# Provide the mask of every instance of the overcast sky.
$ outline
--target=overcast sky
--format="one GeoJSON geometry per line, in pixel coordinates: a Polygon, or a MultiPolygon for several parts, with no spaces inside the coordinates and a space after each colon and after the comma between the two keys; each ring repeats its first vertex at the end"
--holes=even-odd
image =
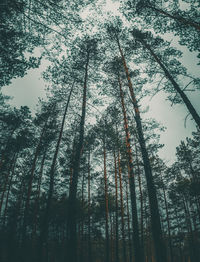
{"type": "MultiPolygon", "coordinates": [[[[168,128],[164,133],[162,133],[160,142],[165,144],[164,148],[160,150],[160,157],[165,159],[168,163],[172,163],[175,158],[175,149],[178,145],[185,137],[190,136],[192,131],[196,130],[194,122],[189,115],[188,119],[187,117],[186,128],[184,125],[184,120],[188,113],[187,108],[183,105],[174,105],[172,108],[170,102],[165,100],[166,98],[166,94],[161,93],[156,95],[153,99],[148,101],[149,106],[149,112],[144,115],[147,117],[152,117],[168,128]]],[[[39,69],[35,69],[29,70],[27,75],[23,78],[18,78],[13,80],[11,85],[3,88],[2,90],[4,94],[9,95],[13,97],[11,104],[17,107],[26,105],[30,107],[33,112],[36,108],[36,105],[38,101],[38,97],[42,97],[45,98],[45,83],[41,77],[41,73],[45,68],[48,62],[43,61],[39,69]]],[[[197,60],[196,55],[188,51],[186,47],[181,47],[181,50],[184,52],[182,60],[184,66],[186,66],[193,75],[199,76],[199,69],[196,65],[198,61],[197,60]]],[[[200,91],[198,91],[193,93],[189,92],[187,94],[200,115],[200,91]]],[[[107,6],[107,10],[115,9],[111,4],[107,6]]],[[[173,44],[177,46],[177,39],[174,39],[173,44]]],[[[168,39],[171,40],[171,36],[169,33],[168,39]]]]}

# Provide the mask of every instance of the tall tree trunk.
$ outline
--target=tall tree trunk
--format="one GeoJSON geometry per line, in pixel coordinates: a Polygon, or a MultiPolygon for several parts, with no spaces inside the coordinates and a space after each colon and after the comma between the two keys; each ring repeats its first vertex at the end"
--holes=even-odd
{"type": "Polygon", "coordinates": [[[80,249],[79,253],[80,259],[81,262],[84,261],[84,220],[83,222],[84,217],[83,213],[84,203],[84,188],[85,174],[83,173],[82,181],[81,196],[81,204],[82,210],[80,224],[80,249]]]}
{"type": "Polygon", "coordinates": [[[91,185],[90,167],[90,150],[89,148],[88,157],[88,262],[92,262],[92,251],[91,234],[91,188],[90,183],[91,185]]]}
{"type": "Polygon", "coordinates": [[[8,189],[6,197],[6,201],[5,206],[3,217],[3,227],[5,224],[7,211],[9,198],[10,192],[11,187],[14,176],[14,173],[17,160],[17,155],[14,160],[14,163],[12,168],[10,180],[8,185],[8,189]]]}
{"type": "MultiPolygon", "coordinates": [[[[182,221],[181,223],[178,215],[177,207],[175,207],[173,211],[174,211],[177,224],[177,230],[178,228],[177,233],[178,236],[180,234],[182,230],[181,229],[182,221]]],[[[183,255],[182,244],[180,240],[178,244],[180,258],[180,262],[183,262],[183,255]]]]}
{"type": "Polygon", "coordinates": [[[5,141],[5,146],[3,150],[1,151],[0,166],[0,171],[2,171],[4,167],[4,166],[7,162],[9,161],[6,161],[10,159],[7,159],[6,154],[8,152],[10,152],[9,147],[10,140],[12,137],[17,127],[16,124],[11,131],[9,136],[6,142],[5,141]]]}
{"type": "MultiPolygon", "coordinates": [[[[125,180],[126,190],[126,202],[127,214],[128,230],[128,236],[129,252],[129,262],[132,262],[133,258],[132,260],[132,249],[131,236],[130,221],[129,205],[128,189],[128,182],[129,181],[125,180]]],[[[128,180],[130,175],[129,174],[129,169],[128,172],[128,180]]]]}
{"type": "MultiPolygon", "coordinates": [[[[70,161],[69,176],[70,174],[69,181],[69,188],[71,187],[73,174],[73,163],[74,159],[75,149],[76,145],[75,147],[76,143],[76,135],[75,133],[74,137],[72,149],[72,152],[70,157],[70,161]]],[[[70,193],[70,190],[69,191],[70,193]]]]}
{"type": "Polygon", "coordinates": [[[137,101],[134,93],[133,88],[128,69],[125,58],[122,51],[119,40],[117,35],[116,34],[116,38],[119,49],[123,64],[127,79],[130,93],[133,105],[134,106],[135,116],[136,125],[138,134],[144,166],[145,173],[147,184],[148,193],[150,206],[151,220],[153,238],[156,256],[156,262],[166,262],[167,260],[165,248],[163,239],[162,235],[160,217],[158,206],[157,196],[155,187],[153,179],[152,171],[151,167],[144,137],[143,132],[140,114],[137,101]]]}
{"type": "Polygon", "coordinates": [[[164,64],[161,60],[155,53],[149,45],[143,40],[139,40],[143,45],[151,54],[155,60],[159,65],[163,71],[166,77],[172,84],[177,93],[178,93],[185,104],[188,110],[192,116],[194,120],[198,126],[199,128],[200,126],[200,117],[190,101],[186,95],[182,90],[178,84],[174,79],[164,64]]]}
{"type": "MultiPolygon", "coordinates": [[[[144,209],[143,205],[144,205],[142,188],[141,175],[141,173],[140,168],[139,163],[140,165],[138,157],[137,145],[135,145],[136,157],[136,161],[138,177],[139,190],[140,194],[140,218],[141,234],[141,239],[142,247],[145,247],[144,246],[144,224],[143,219],[144,221],[143,214],[143,207],[144,209]]],[[[144,252],[144,248],[143,248],[143,252],[144,252]]]]}
{"type": "Polygon", "coordinates": [[[119,234],[118,217],[118,190],[117,173],[117,163],[115,149],[114,151],[114,160],[115,176],[115,261],[118,262],[119,262],[119,234]]]}
{"type": "Polygon", "coordinates": [[[103,143],[103,150],[104,160],[104,179],[105,195],[105,218],[106,226],[105,224],[106,238],[106,253],[105,262],[109,262],[110,256],[109,238],[109,224],[108,217],[109,213],[108,206],[108,195],[107,178],[106,161],[106,145],[105,138],[104,136],[103,143]]]}
{"type": "Polygon", "coordinates": [[[139,233],[138,217],[137,212],[136,194],[135,191],[135,181],[134,177],[133,164],[131,148],[130,141],[130,135],[128,127],[128,122],[126,114],[126,111],[124,103],[124,96],[121,85],[121,81],[119,77],[118,78],[119,85],[120,91],[120,95],[122,108],[124,120],[124,127],[126,135],[126,146],[128,158],[129,172],[130,176],[129,177],[129,182],[131,198],[132,216],[133,239],[134,253],[135,261],[144,261],[140,240],[139,233]]]}
{"type": "Polygon", "coordinates": [[[83,90],[82,111],[80,126],[79,141],[77,146],[73,163],[73,171],[72,182],[70,187],[69,198],[68,220],[68,231],[69,235],[68,244],[68,260],[72,262],[77,262],[77,245],[76,224],[76,217],[77,212],[76,201],[77,189],[79,174],[80,163],[81,153],[83,147],[84,135],[85,120],[86,110],[86,101],[88,73],[89,59],[90,52],[88,50],[87,52],[87,56],[85,70],[84,85],[83,90]]]}
{"type": "Polygon", "coordinates": [[[21,178],[20,185],[16,201],[15,216],[13,216],[9,217],[9,222],[8,220],[9,225],[8,236],[8,241],[7,245],[8,251],[8,260],[9,262],[14,261],[21,261],[21,257],[19,257],[19,248],[20,247],[16,246],[17,241],[19,244],[19,239],[17,239],[17,235],[19,232],[17,231],[18,225],[21,221],[20,215],[22,208],[23,196],[24,198],[25,184],[24,177],[19,177],[21,178]]]}
{"type": "Polygon", "coordinates": [[[45,151],[42,158],[39,174],[37,189],[37,194],[35,202],[34,219],[33,229],[32,236],[32,242],[34,246],[35,237],[36,239],[37,223],[37,219],[38,221],[37,217],[39,209],[40,200],[41,186],[43,172],[45,159],[46,158],[46,154],[47,152],[45,151]]]}
{"type": "Polygon", "coordinates": [[[163,186],[162,187],[164,199],[165,206],[166,216],[167,223],[168,235],[169,246],[170,254],[170,261],[173,262],[174,262],[174,257],[172,244],[171,233],[170,220],[169,216],[168,205],[167,201],[166,192],[163,179],[162,177],[162,173],[161,175],[160,173],[163,186]]]}
{"type": "Polygon", "coordinates": [[[127,261],[126,250],[126,243],[125,230],[124,215],[124,211],[123,194],[122,183],[121,168],[120,157],[120,153],[118,150],[118,170],[120,186],[120,201],[121,215],[122,231],[122,239],[123,255],[123,261],[125,262],[127,261]]]}
{"type": "MultiPolygon", "coordinates": [[[[34,158],[33,161],[30,173],[30,177],[28,183],[28,190],[25,203],[24,212],[24,216],[22,230],[22,247],[23,245],[26,250],[26,236],[28,217],[30,201],[32,191],[32,187],[34,176],[35,171],[36,167],[37,160],[41,149],[41,145],[45,131],[46,131],[46,127],[48,119],[47,119],[42,129],[40,136],[39,141],[35,150],[34,158]]],[[[28,258],[24,258],[25,261],[28,258]]]]}
{"type": "Polygon", "coordinates": [[[14,155],[9,166],[6,176],[4,184],[2,193],[1,197],[0,206],[0,215],[1,213],[2,207],[4,200],[4,198],[5,194],[9,179],[10,175],[10,174],[12,171],[14,165],[15,167],[16,155],[15,153],[14,155]]]}
{"type": "Polygon", "coordinates": [[[66,116],[70,101],[71,97],[71,96],[75,82],[76,81],[74,81],[71,87],[68,97],[64,112],[61,125],[59,134],[52,162],[49,176],[50,176],[49,190],[48,193],[47,202],[42,226],[39,244],[39,256],[41,260],[43,259],[42,256],[43,245],[46,240],[46,244],[47,243],[49,222],[49,216],[51,205],[53,195],[54,187],[54,176],[57,158],[63,133],[66,116]]]}
{"type": "Polygon", "coordinates": [[[114,229],[112,215],[110,212],[110,249],[111,257],[110,255],[111,259],[110,257],[110,262],[114,262],[114,243],[113,230],[114,232],[113,227],[114,229]]]}
{"type": "Polygon", "coordinates": [[[191,220],[191,216],[189,207],[186,198],[185,200],[185,196],[183,196],[183,203],[185,212],[186,222],[186,223],[188,227],[189,248],[190,258],[191,262],[199,261],[199,251],[198,251],[196,242],[194,238],[194,235],[191,220]]]}

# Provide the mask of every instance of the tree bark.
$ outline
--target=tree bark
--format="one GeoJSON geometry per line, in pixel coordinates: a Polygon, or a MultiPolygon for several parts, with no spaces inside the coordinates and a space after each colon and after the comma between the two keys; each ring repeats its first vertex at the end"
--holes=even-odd
{"type": "Polygon", "coordinates": [[[105,262],[109,262],[110,257],[110,253],[109,236],[109,223],[108,218],[109,214],[108,205],[108,195],[107,178],[106,161],[106,145],[105,138],[104,136],[103,142],[103,146],[104,166],[104,179],[105,195],[105,219],[106,225],[105,223],[106,239],[106,253],[105,262]]]}
{"type": "Polygon", "coordinates": [[[148,193],[150,206],[151,219],[152,233],[153,237],[156,256],[156,262],[166,262],[167,260],[165,248],[163,239],[162,235],[160,217],[158,206],[157,196],[155,187],[153,179],[152,171],[151,167],[144,137],[140,114],[137,101],[134,93],[133,88],[125,58],[122,51],[119,40],[117,35],[116,34],[116,38],[123,64],[128,83],[130,93],[135,113],[135,118],[136,124],[139,140],[144,166],[145,173],[147,184],[148,193]]]}
{"type": "Polygon", "coordinates": [[[41,163],[39,174],[37,189],[37,196],[35,202],[34,218],[34,222],[32,236],[32,240],[33,244],[36,237],[37,221],[37,217],[39,209],[40,199],[41,184],[43,172],[45,159],[46,157],[46,153],[48,152],[44,152],[41,163]]]}
{"type": "Polygon", "coordinates": [[[117,172],[117,163],[115,149],[113,153],[114,155],[114,160],[115,176],[115,261],[118,262],[119,262],[119,233],[118,216],[118,189],[117,172]]]}
{"type": "Polygon", "coordinates": [[[43,247],[44,241],[47,244],[49,221],[49,216],[51,205],[53,195],[54,187],[54,176],[56,163],[62,137],[63,133],[66,116],[70,101],[71,97],[71,96],[75,82],[76,81],[74,81],[71,87],[68,97],[64,112],[61,125],[57,142],[51,166],[50,173],[50,179],[48,195],[47,200],[43,222],[41,232],[39,244],[39,256],[42,262],[43,259],[42,254],[43,247]]]}
{"type": "Polygon", "coordinates": [[[6,196],[6,200],[4,212],[3,217],[3,227],[5,224],[7,211],[9,199],[10,191],[12,183],[14,177],[14,173],[17,160],[17,156],[15,156],[14,162],[12,168],[10,180],[8,186],[7,194],[6,196]]]}
{"type": "Polygon", "coordinates": [[[161,176],[161,178],[163,186],[162,188],[163,192],[165,206],[166,216],[167,223],[168,235],[169,246],[170,254],[170,261],[173,262],[174,262],[174,257],[172,244],[171,233],[170,220],[169,216],[168,205],[167,201],[166,192],[163,179],[162,176],[162,174],[160,174],[161,176]]]}
{"type": "Polygon", "coordinates": [[[10,175],[10,171],[11,173],[14,165],[15,167],[16,155],[15,153],[14,155],[9,166],[6,176],[4,185],[3,190],[1,197],[0,206],[0,215],[1,213],[1,212],[4,200],[4,196],[6,191],[6,187],[7,187],[10,175]]]}
{"type": "MultiPolygon", "coordinates": [[[[143,197],[142,186],[141,177],[141,173],[140,169],[138,156],[137,145],[135,144],[136,160],[137,170],[138,176],[138,180],[140,196],[140,218],[141,234],[141,242],[143,249],[143,253],[144,251],[144,224],[143,219],[144,221],[143,212],[144,204],[143,197]]],[[[145,257],[145,254],[144,255],[145,257]]]]}
{"type": "Polygon", "coordinates": [[[72,262],[77,262],[77,243],[76,226],[77,222],[76,221],[77,212],[76,203],[77,188],[79,175],[80,162],[82,147],[83,149],[84,133],[85,122],[86,108],[86,101],[88,73],[89,59],[90,52],[88,51],[87,50],[87,55],[85,69],[84,85],[83,90],[82,111],[80,126],[79,141],[77,146],[73,163],[73,173],[72,180],[70,188],[69,197],[68,221],[68,225],[67,228],[69,236],[68,243],[68,260],[72,262]]]}
{"type": "Polygon", "coordinates": [[[125,262],[127,261],[126,250],[126,243],[125,230],[124,215],[124,211],[123,194],[122,183],[121,168],[120,157],[120,153],[118,150],[118,172],[119,176],[120,190],[120,201],[121,215],[122,231],[122,239],[123,255],[123,261],[125,262]]]}
{"type": "Polygon", "coordinates": [[[132,216],[133,240],[134,252],[135,261],[144,261],[144,258],[142,252],[140,240],[139,235],[138,216],[137,211],[136,195],[135,190],[135,181],[134,177],[133,164],[131,148],[130,141],[130,135],[128,127],[128,122],[126,114],[126,111],[124,103],[124,96],[121,85],[121,81],[119,77],[118,76],[118,80],[120,91],[120,95],[122,108],[124,120],[124,127],[126,135],[126,148],[128,157],[129,173],[130,171],[129,182],[131,198],[132,216]]]}
{"type": "Polygon", "coordinates": [[[83,213],[84,205],[84,186],[85,178],[85,174],[83,174],[82,179],[81,196],[81,205],[82,211],[80,219],[80,247],[79,255],[80,257],[80,262],[83,262],[84,260],[84,217],[83,213]]]}
{"type": "MultiPolygon", "coordinates": [[[[130,221],[129,205],[128,189],[128,182],[129,181],[125,180],[126,184],[125,182],[126,186],[126,202],[127,214],[128,230],[128,235],[129,251],[129,262],[132,262],[133,259],[131,258],[133,257],[132,254],[132,249],[131,236],[130,221]]],[[[128,180],[130,175],[129,174],[129,170],[128,171],[128,180]]],[[[128,168],[129,169],[129,166],[128,168]]]]}
{"type": "MultiPolygon", "coordinates": [[[[32,191],[32,187],[36,165],[39,154],[41,148],[41,144],[45,131],[46,131],[46,127],[48,119],[47,119],[42,129],[40,136],[39,141],[35,150],[34,158],[33,161],[30,173],[30,176],[28,184],[28,190],[25,203],[24,212],[24,216],[22,230],[22,247],[23,245],[25,249],[26,247],[26,239],[25,241],[26,236],[28,217],[30,201],[32,191]]],[[[24,258],[25,260],[27,259],[25,258],[24,258]]]]}

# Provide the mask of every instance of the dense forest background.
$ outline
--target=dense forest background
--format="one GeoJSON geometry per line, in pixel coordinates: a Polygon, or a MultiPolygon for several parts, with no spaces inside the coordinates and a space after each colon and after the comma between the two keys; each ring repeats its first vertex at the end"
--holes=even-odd
{"type": "Polygon", "coordinates": [[[46,99],[40,98],[34,113],[28,106],[15,107],[10,102],[10,97],[0,92],[0,262],[7,262],[153,262],[200,262],[200,111],[190,97],[191,92],[199,97],[200,79],[193,69],[199,66],[199,62],[188,69],[182,62],[182,46],[200,61],[200,0],[146,0],[114,1],[92,0],[88,1],[44,0],[5,0],[0,3],[0,89],[10,85],[14,79],[22,78],[43,64],[42,77],[46,84],[46,99]],[[181,104],[187,112],[185,119],[186,129],[190,125],[189,118],[196,127],[193,133],[176,147],[176,158],[170,164],[160,157],[160,151],[165,145],[160,142],[160,136],[166,128],[152,117],[148,119],[144,116],[149,110],[148,99],[165,94],[169,107],[181,104]],[[177,40],[177,49],[169,39],[169,35],[177,40]],[[115,12],[108,8],[109,3],[115,8],[115,12]]]}

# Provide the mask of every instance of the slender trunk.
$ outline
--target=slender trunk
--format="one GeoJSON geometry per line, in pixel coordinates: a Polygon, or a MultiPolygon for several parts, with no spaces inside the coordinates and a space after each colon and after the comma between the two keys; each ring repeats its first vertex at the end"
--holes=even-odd
{"type": "Polygon", "coordinates": [[[188,205],[187,206],[187,201],[183,195],[183,203],[185,214],[186,222],[188,229],[188,235],[189,249],[190,257],[190,261],[193,262],[199,261],[198,256],[198,250],[196,250],[196,243],[195,243],[193,231],[191,221],[191,217],[188,205]]]}
{"type": "Polygon", "coordinates": [[[41,163],[39,174],[37,189],[37,194],[35,202],[34,218],[34,222],[32,236],[32,240],[33,244],[36,237],[37,221],[37,217],[39,209],[40,199],[41,184],[43,172],[45,159],[46,157],[46,153],[48,152],[44,152],[43,157],[41,163]]]}
{"type": "Polygon", "coordinates": [[[41,185],[43,172],[45,160],[46,158],[47,151],[45,151],[43,155],[39,172],[39,175],[37,187],[37,195],[35,201],[34,213],[33,226],[32,233],[32,237],[31,242],[32,240],[32,251],[33,249],[32,255],[32,259],[31,261],[35,262],[37,258],[37,226],[39,218],[38,215],[40,208],[40,201],[41,185]]]}
{"type": "MultiPolygon", "coordinates": [[[[77,248],[78,252],[80,252],[81,246],[81,226],[80,222],[77,222],[77,248]]],[[[79,261],[81,261],[81,257],[80,255],[77,259],[77,261],[81,262],[79,261]]]]}
{"type": "Polygon", "coordinates": [[[194,233],[196,230],[195,225],[193,222],[194,228],[194,229],[193,231],[192,224],[192,218],[190,209],[192,208],[191,204],[189,207],[188,203],[189,204],[187,200],[185,200],[186,207],[190,223],[190,229],[192,230],[191,232],[191,236],[192,242],[191,240],[192,245],[191,249],[193,250],[193,260],[192,258],[191,262],[195,261],[199,261],[200,259],[199,248],[199,244],[198,244],[196,239],[195,238],[195,233],[194,233]]]}
{"type": "Polygon", "coordinates": [[[123,251],[123,261],[125,262],[127,261],[126,250],[126,244],[125,231],[124,216],[124,212],[123,195],[122,183],[121,168],[120,157],[120,153],[118,150],[118,170],[120,186],[120,200],[121,214],[122,230],[122,239],[123,243],[122,241],[123,251]]]}
{"type": "Polygon", "coordinates": [[[118,45],[122,60],[126,75],[128,83],[129,89],[133,104],[135,113],[135,118],[137,130],[139,138],[139,142],[141,149],[142,156],[143,160],[146,179],[150,206],[152,232],[154,244],[156,256],[156,262],[166,262],[167,260],[166,256],[166,252],[162,235],[160,217],[158,206],[157,196],[155,187],[153,179],[152,171],[151,167],[144,137],[140,114],[137,101],[134,93],[132,83],[129,74],[128,68],[126,64],[126,61],[121,48],[118,37],[116,35],[118,45]]]}
{"type": "Polygon", "coordinates": [[[114,159],[115,175],[115,261],[118,262],[119,262],[119,236],[118,219],[118,191],[117,174],[117,163],[115,151],[114,152],[114,159]]]}
{"type": "Polygon", "coordinates": [[[109,262],[110,257],[109,240],[109,231],[108,216],[109,212],[108,207],[108,196],[107,179],[106,162],[106,158],[105,137],[103,143],[104,153],[103,151],[104,159],[104,179],[105,195],[105,218],[106,226],[105,224],[106,236],[106,253],[105,262],[109,262]]]}
{"type": "Polygon", "coordinates": [[[91,52],[87,51],[87,55],[85,71],[85,75],[83,91],[82,109],[82,113],[81,117],[80,126],[79,141],[77,146],[73,163],[73,171],[72,182],[70,187],[69,198],[68,222],[68,231],[69,235],[68,244],[68,260],[71,262],[77,262],[77,248],[76,221],[77,212],[76,203],[76,199],[77,189],[79,174],[80,163],[81,153],[83,147],[84,133],[85,122],[86,108],[86,101],[88,72],[89,58],[90,53],[91,52]]]}
{"type": "Polygon", "coordinates": [[[70,159],[70,163],[69,176],[70,174],[69,181],[69,190],[72,184],[73,170],[73,163],[74,159],[75,149],[76,145],[75,147],[76,143],[75,143],[76,141],[76,135],[75,133],[73,143],[71,156],[70,159]]]}
{"type": "Polygon", "coordinates": [[[7,245],[8,249],[8,261],[21,261],[21,258],[19,258],[19,251],[17,246],[16,245],[17,242],[19,242],[19,238],[18,240],[17,237],[18,230],[17,230],[20,219],[20,212],[22,209],[22,205],[24,194],[25,188],[25,184],[24,177],[19,177],[21,178],[19,190],[17,196],[16,206],[15,210],[15,216],[10,216],[8,222],[9,227],[8,228],[8,241],[7,245]]]}
{"type": "MultiPolygon", "coordinates": [[[[179,218],[178,216],[178,212],[176,206],[173,211],[174,211],[177,224],[177,230],[178,228],[177,235],[178,235],[180,234],[182,230],[181,231],[181,226],[179,226],[183,224],[181,223],[179,218]]],[[[179,249],[180,261],[181,262],[183,261],[183,257],[182,244],[180,240],[178,245],[179,249]]]]}
{"type": "Polygon", "coordinates": [[[54,176],[57,158],[63,133],[66,116],[70,101],[71,97],[71,96],[75,82],[76,81],[74,81],[71,87],[68,97],[64,112],[63,116],[60,130],[53,158],[50,171],[50,178],[49,189],[48,194],[46,207],[43,222],[43,224],[40,237],[39,246],[39,256],[41,260],[43,259],[42,256],[43,245],[45,241],[47,242],[48,235],[49,221],[49,216],[51,205],[53,195],[54,187],[54,176]]]}
{"type": "Polygon", "coordinates": [[[194,120],[198,126],[199,128],[200,126],[200,117],[190,101],[186,95],[181,89],[177,82],[174,79],[164,64],[161,60],[154,52],[150,46],[143,40],[139,40],[151,54],[154,58],[155,60],[159,65],[163,71],[166,77],[172,84],[177,93],[179,94],[186,106],[188,110],[192,116],[194,120]]]}
{"type": "Polygon", "coordinates": [[[9,198],[10,192],[11,187],[14,176],[14,173],[17,160],[17,155],[14,160],[14,162],[11,173],[11,177],[8,185],[8,189],[6,197],[6,201],[5,206],[3,217],[3,226],[5,226],[6,217],[8,205],[9,198]]]}
{"type": "Polygon", "coordinates": [[[0,160],[0,171],[2,166],[3,166],[4,156],[2,152],[0,160]]]}
{"type": "MultiPolygon", "coordinates": [[[[22,246],[25,245],[26,245],[26,240],[25,242],[27,227],[28,217],[30,201],[32,191],[32,187],[34,176],[35,171],[36,167],[36,163],[38,158],[41,147],[41,143],[46,129],[47,121],[47,119],[42,129],[39,140],[38,144],[36,148],[32,165],[30,173],[30,176],[28,184],[28,190],[26,199],[25,204],[24,213],[24,217],[22,229],[22,246]]],[[[24,247],[25,249],[27,248],[25,247],[24,247]]],[[[25,259],[26,261],[26,258],[25,259]]]]}
{"type": "MultiPolygon", "coordinates": [[[[163,180],[162,181],[163,185],[162,190],[163,190],[164,200],[165,205],[166,217],[167,222],[168,236],[169,245],[170,255],[170,261],[173,262],[174,260],[173,250],[172,243],[171,235],[170,222],[168,207],[167,199],[166,194],[165,188],[163,180]]],[[[162,175],[161,174],[161,179],[162,179],[162,175]]]]}
{"type": "Polygon", "coordinates": [[[6,153],[9,152],[10,152],[9,146],[10,140],[12,137],[17,127],[15,126],[14,126],[10,133],[10,134],[6,142],[5,143],[5,148],[2,150],[1,154],[0,163],[0,171],[2,171],[4,166],[7,162],[8,158],[7,160],[6,153]]]}
{"type": "Polygon", "coordinates": [[[153,10],[158,13],[159,13],[176,21],[177,21],[182,24],[193,27],[197,30],[200,31],[200,24],[197,23],[193,21],[188,20],[180,16],[174,15],[167,12],[161,9],[148,5],[144,6],[146,7],[153,10]]]}
{"type": "Polygon", "coordinates": [[[109,253],[111,253],[111,257],[110,261],[113,262],[114,260],[114,245],[113,230],[113,221],[111,213],[110,214],[110,248],[111,252],[109,253]]]}
{"type": "Polygon", "coordinates": [[[126,111],[124,103],[124,96],[121,85],[121,81],[119,77],[118,78],[118,79],[120,91],[121,102],[124,120],[124,127],[126,135],[126,146],[128,158],[129,170],[129,174],[130,174],[129,178],[129,182],[131,198],[132,216],[133,239],[134,253],[135,261],[142,261],[144,260],[142,252],[140,240],[139,235],[139,227],[138,223],[137,206],[136,200],[135,185],[135,181],[134,177],[133,164],[131,148],[130,141],[130,135],[128,127],[128,122],[126,114],[126,111]]]}
{"type": "Polygon", "coordinates": [[[4,185],[3,190],[1,197],[0,206],[0,215],[1,213],[1,212],[4,200],[4,197],[8,183],[10,175],[10,171],[11,173],[14,165],[15,167],[16,158],[16,154],[14,154],[14,155],[9,166],[6,176],[4,185]]]}
{"type": "Polygon", "coordinates": [[[198,196],[195,196],[195,204],[198,216],[199,223],[198,221],[199,224],[200,222],[200,202],[198,196]]]}
{"type": "MultiPolygon", "coordinates": [[[[135,144],[136,157],[136,161],[138,176],[139,191],[140,193],[140,217],[141,233],[141,242],[143,248],[144,245],[144,230],[143,213],[143,194],[142,190],[141,173],[139,163],[138,154],[137,147],[135,144]]],[[[144,248],[143,251],[144,253],[144,248]]]]}
{"type": "Polygon", "coordinates": [[[85,174],[83,174],[82,181],[81,196],[81,203],[82,211],[81,215],[80,228],[80,254],[79,252],[80,257],[80,261],[84,261],[84,220],[83,222],[84,217],[83,213],[84,205],[84,188],[85,174]]]}
{"type": "MultiPolygon", "coordinates": [[[[125,180],[126,184],[126,203],[127,213],[128,231],[128,235],[129,251],[129,262],[132,262],[132,250],[131,237],[130,222],[129,206],[129,202],[128,191],[128,182],[129,181],[125,180]]],[[[129,173],[128,176],[129,178],[129,173]]]]}
{"type": "Polygon", "coordinates": [[[88,156],[88,262],[92,262],[92,251],[91,234],[91,213],[90,215],[91,211],[91,195],[90,182],[91,178],[90,177],[90,151],[89,149],[88,156]]]}

